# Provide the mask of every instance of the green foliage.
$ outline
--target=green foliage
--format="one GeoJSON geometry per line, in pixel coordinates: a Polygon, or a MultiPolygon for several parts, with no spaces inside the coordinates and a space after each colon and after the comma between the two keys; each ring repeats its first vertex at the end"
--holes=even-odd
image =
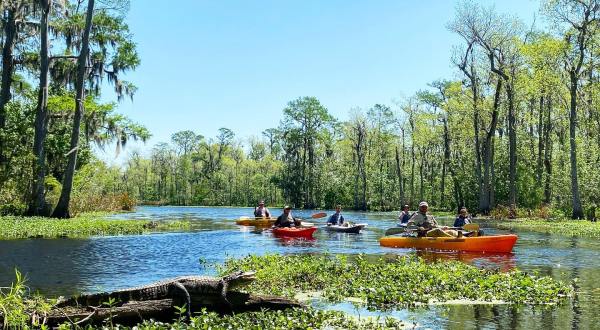
{"type": "Polygon", "coordinates": [[[460,262],[443,262],[427,263],[418,258],[403,257],[392,260],[368,260],[361,254],[353,260],[340,256],[333,257],[329,256],[297,255],[290,256],[268,255],[266,256],[250,256],[237,260],[228,260],[220,271],[224,274],[236,269],[255,270],[257,278],[249,287],[250,291],[293,296],[299,292],[323,291],[324,298],[334,302],[350,297],[362,298],[372,308],[407,307],[439,301],[458,300],[501,301],[520,304],[541,304],[558,303],[573,292],[571,288],[548,277],[538,277],[517,270],[505,273],[497,271],[480,269],[460,262]]]}
{"type": "Polygon", "coordinates": [[[510,230],[525,230],[543,233],[555,234],[564,236],[575,237],[587,237],[600,238],[600,223],[581,220],[557,219],[550,219],[546,220],[537,218],[523,218],[525,219],[514,220],[497,223],[495,223],[495,226],[501,229],[510,230]]]}
{"type": "Polygon", "coordinates": [[[72,219],[53,219],[38,217],[28,217],[8,216],[0,217],[0,239],[44,238],[77,238],[102,235],[119,235],[140,234],[148,232],[168,230],[186,230],[190,228],[190,223],[186,221],[169,221],[153,222],[145,220],[122,220],[108,219],[106,215],[101,213],[92,213],[90,214],[82,214],[72,219]]]}
{"type": "Polygon", "coordinates": [[[39,326],[40,319],[39,316],[50,310],[51,305],[49,301],[37,295],[32,296],[28,295],[28,289],[25,285],[25,277],[17,270],[15,270],[15,281],[8,287],[4,288],[0,288],[0,319],[3,323],[3,328],[27,328],[32,325],[39,326]],[[35,315],[39,317],[31,317],[35,315]]]}
{"type": "Polygon", "coordinates": [[[213,329],[217,330],[236,329],[347,329],[377,330],[382,329],[403,329],[405,325],[402,321],[392,318],[355,318],[338,311],[325,311],[309,308],[305,309],[290,309],[282,311],[267,311],[241,313],[230,315],[221,315],[203,310],[191,319],[188,324],[178,322],[171,324],[167,324],[154,321],[146,321],[136,326],[137,329],[144,330],[190,329],[213,329]]]}

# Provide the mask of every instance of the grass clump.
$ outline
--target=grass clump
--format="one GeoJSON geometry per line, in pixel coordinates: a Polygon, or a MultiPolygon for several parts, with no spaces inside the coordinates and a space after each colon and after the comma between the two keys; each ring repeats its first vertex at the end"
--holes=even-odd
{"type": "Polygon", "coordinates": [[[555,234],[572,237],[585,237],[600,238],[600,223],[581,220],[566,220],[568,219],[553,220],[533,219],[528,218],[522,219],[495,223],[495,226],[500,229],[509,230],[525,230],[543,233],[555,234]]]}
{"type": "Polygon", "coordinates": [[[391,261],[381,258],[375,261],[368,261],[360,255],[352,260],[341,256],[323,256],[301,255],[286,256],[276,255],[250,256],[236,260],[228,260],[220,270],[223,274],[237,269],[257,271],[257,279],[248,287],[249,291],[279,295],[292,296],[299,292],[308,292],[321,291],[326,300],[334,302],[353,297],[366,301],[368,307],[374,309],[384,309],[394,307],[409,307],[421,304],[454,300],[485,301],[500,301],[519,304],[553,304],[561,301],[572,292],[572,288],[547,277],[539,277],[518,271],[503,273],[498,271],[481,269],[455,261],[448,262],[426,263],[422,259],[413,257],[399,258],[391,261]]]}
{"type": "Polygon", "coordinates": [[[144,220],[124,220],[108,219],[104,213],[87,213],[71,219],[58,219],[39,217],[30,217],[10,216],[0,217],[0,239],[46,238],[79,238],[92,236],[113,235],[140,234],[148,232],[166,230],[186,230],[191,228],[190,222],[184,221],[168,221],[160,222],[144,220]]]}
{"type": "Polygon", "coordinates": [[[27,295],[28,289],[25,285],[25,279],[19,271],[15,269],[16,280],[12,283],[10,287],[4,287],[0,288],[0,325],[4,328],[28,328],[29,325],[38,326],[41,319],[41,315],[50,310],[51,306],[50,301],[41,297],[36,295],[32,296],[27,295]]]}

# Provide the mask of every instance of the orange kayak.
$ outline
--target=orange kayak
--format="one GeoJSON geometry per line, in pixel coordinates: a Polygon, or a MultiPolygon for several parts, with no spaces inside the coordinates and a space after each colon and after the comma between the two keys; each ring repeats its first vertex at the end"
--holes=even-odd
{"type": "Polygon", "coordinates": [[[408,248],[430,249],[449,250],[476,251],[485,252],[510,253],[517,239],[517,235],[509,235],[482,236],[474,237],[463,237],[459,238],[449,237],[413,237],[385,236],[380,239],[380,245],[385,247],[408,248]]]}
{"type": "Polygon", "coordinates": [[[297,237],[312,238],[313,233],[317,230],[317,227],[311,227],[307,228],[273,228],[272,231],[275,236],[288,237],[297,237]]]}

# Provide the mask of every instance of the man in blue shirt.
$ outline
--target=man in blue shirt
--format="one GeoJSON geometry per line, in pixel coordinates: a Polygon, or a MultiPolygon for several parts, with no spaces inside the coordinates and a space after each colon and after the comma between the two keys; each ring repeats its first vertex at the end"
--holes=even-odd
{"type": "Polygon", "coordinates": [[[327,223],[329,225],[343,225],[344,223],[344,218],[341,214],[341,205],[337,205],[336,208],[336,213],[335,213],[331,216],[330,217],[327,223]]]}

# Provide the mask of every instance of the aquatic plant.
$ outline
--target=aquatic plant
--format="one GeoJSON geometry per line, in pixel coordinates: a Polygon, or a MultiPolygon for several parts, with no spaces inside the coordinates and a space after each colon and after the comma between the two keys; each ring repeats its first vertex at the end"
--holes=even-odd
{"type": "Polygon", "coordinates": [[[366,329],[401,329],[405,327],[402,321],[392,318],[356,318],[341,312],[319,310],[312,308],[305,309],[290,309],[282,311],[267,311],[251,312],[220,316],[213,312],[202,311],[194,316],[188,324],[177,322],[168,324],[152,321],[145,321],[135,327],[140,330],[185,329],[210,329],[214,330],[237,329],[366,329]]]}
{"type": "Polygon", "coordinates": [[[0,239],[44,238],[70,238],[109,235],[141,234],[147,232],[167,230],[188,230],[192,225],[187,221],[160,221],[160,222],[144,220],[126,220],[108,219],[105,213],[87,213],[71,219],[56,219],[40,217],[28,217],[10,216],[0,217],[0,239]]]}
{"type": "Polygon", "coordinates": [[[592,237],[596,238],[600,237],[600,223],[581,220],[555,219],[549,220],[524,218],[516,220],[499,222],[492,222],[497,228],[507,230],[525,230],[537,232],[554,234],[573,237],[592,237]]]}
{"type": "Polygon", "coordinates": [[[37,295],[27,296],[28,289],[25,285],[25,277],[17,270],[15,270],[15,280],[10,287],[4,287],[0,288],[0,323],[3,328],[17,328],[21,327],[25,328],[29,325],[37,326],[40,319],[38,316],[50,310],[51,302],[37,295]]]}
{"type": "Polygon", "coordinates": [[[573,291],[570,287],[547,277],[540,277],[518,271],[504,272],[482,269],[455,261],[428,263],[417,257],[401,257],[390,260],[380,258],[376,260],[368,260],[361,255],[352,259],[340,256],[292,255],[288,256],[274,255],[248,256],[242,259],[228,260],[219,271],[226,273],[237,269],[257,271],[257,279],[247,288],[251,291],[289,296],[293,296],[299,292],[310,292],[319,291],[326,300],[336,302],[349,297],[359,298],[372,308],[408,307],[440,301],[460,300],[479,301],[498,301],[521,304],[551,304],[560,302],[573,291]]]}

